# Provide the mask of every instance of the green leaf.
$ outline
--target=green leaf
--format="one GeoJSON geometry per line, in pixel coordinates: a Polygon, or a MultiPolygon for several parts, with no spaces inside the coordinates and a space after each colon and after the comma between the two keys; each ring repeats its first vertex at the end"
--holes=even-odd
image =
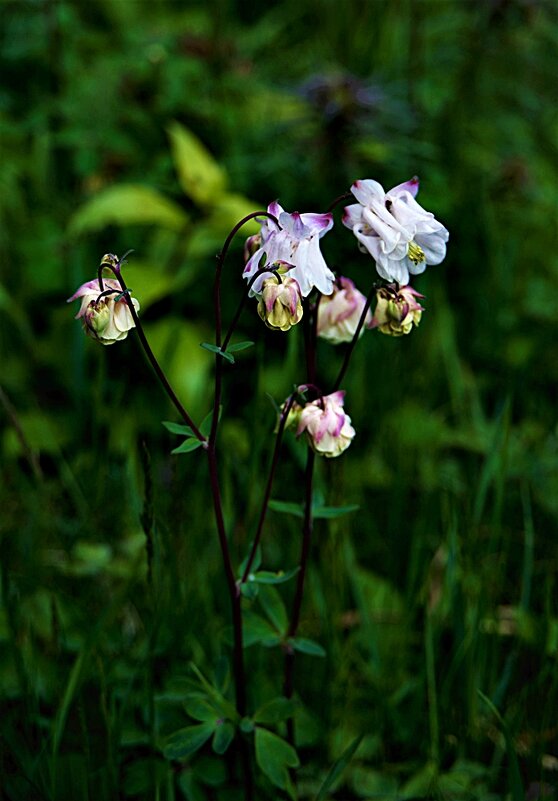
{"type": "Polygon", "coordinates": [[[287,791],[294,798],[293,788],[288,769],[298,767],[300,763],[295,749],[288,743],[273,733],[265,729],[257,727],[255,734],[255,744],[256,760],[259,767],[275,786],[287,791]]]}
{"type": "Polygon", "coordinates": [[[277,639],[277,632],[269,622],[250,610],[246,610],[243,615],[244,629],[244,637],[243,639],[244,647],[248,647],[254,644],[259,643],[266,645],[276,644],[277,639]]]}
{"type": "Polygon", "coordinates": [[[200,347],[217,354],[224,358],[229,362],[234,364],[235,361],[233,356],[219,347],[211,343],[201,342],[200,347]]]}
{"type": "Polygon", "coordinates": [[[121,184],[103,190],[79,208],[70,221],[69,230],[72,235],[78,235],[85,232],[103,229],[109,225],[154,224],[177,231],[183,229],[189,220],[187,214],[176,204],[166,198],[157,191],[149,187],[132,184],[121,184]]]}
{"type": "MultiPolygon", "coordinates": [[[[314,519],[333,519],[350,513],[356,511],[360,508],[357,504],[333,507],[323,506],[312,506],[312,515],[314,519]]],[[[269,503],[269,508],[276,512],[293,515],[300,518],[304,518],[304,505],[301,503],[289,502],[273,499],[269,503]]]]}
{"type": "Polygon", "coordinates": [[[194,436],[194,432],[189,426],[182,424],[175,423],[170,421],[162,421],[163,426],[170,432],[174,434],[190,437],[194,436]]]}
{"type": "Polygon", "coordinates": [[[181,186],[186,195],[201,206],[214,203],[222,196],[226,183],[226,174],[196,136],[177,122],[172,122],[168,129],[173,157],[181,186]]]}
{"type": "MultiPolygon", "coordinates": [[[[243,560],[240,566],[238,572],[238,576],[240,580],[244,574],[244,572],[248,563],[248,560],[252,550],[253,542],[250,544],[248,552],[246,556],[243,560]]],[[[261,547],[258,545],[255,552],[254,558],[252,562],[252,571],[257,571],[261,563],[261,547]]]]}
{"type": "Polygon", "coordinates": [[[244,341],[239,343],[233,344],[228,346],[227,351],[228,353],[232,353],[244,350],[256,344],[252,341],[244,341]]]}
{"type": "Polygon", "coordinates": [[[168,737],[164,742],[162,750],[166,759],[183,759],[191,755],[204,745],[206,741],[210,738],[215,729],[215,721],[208,721],[195,725],[186,727],[175,732],[168,737]]]}
{"type": "Polygon", "coordinates": [[[304,517],[304,512],[303,505],[299,503],[276,500],[273,499],[269,501],[269,508],[276,512],[293,515],[302,518],[304,517]]]}
{"type": "Polygon", "coordinates": [[[216,729],[213,738],[212,745],[213,751],[217,754],[222,755],[227,751],[234,737],[234,727],[230,721],[223,721],[216,729]]]}
{"type": "Polygon", "coordinates": [[[360,508],[359,505],[351,504],[350,505],[331,507],[313,507],[312,514],[315,519],[332,519],[343,516],[352,512],[356,511],[360,508]]]}
{"type": "Polygon", "coordinates": [[[309,639],[303,638],[289,638],[288,643],[297,651],[309,655],[321,657],[325,657],[326,653],[325,649],[317,643],[309,639]]]}
{"type": "Polygon", "coordinates": [[[352,741],[342,754],[333,765],[328,774],[323,784],[315,798],[315,801],[325,801],[330,789],[334,784],[348,765],[356,752],[362,740],[364,735],[360,735],[352,741]]]}
{"type": "Polygon", "coordinates": [[[287,582],[289,580],[299,572],[300,567],[298,566],[288,571],[279,571],[275,572],[267,571],[257,571],[259,572],[249,574],[248,581],[263,584],[279,584],[287,582]]]}
{"type": "Polygon", "coordinates": [[[191,693],[184,700],[184,707],[188,715],[195,720],[202,722],[213,722],[215,725],[220,718],[220,713],[210,701],[205,694],[199,693],[191,693]]]}
{"type": "Polygon", "coordinates": [[[192,451],[200,447],[202,443],[199,439],[195,438],[189,438],[184,441],[181,445],[171,451],[171,454],[178,454],[187,453],[192,451]]]}
{"type": "Polygon", "coordinates": [[[273,586],[267,585],[262,585],[258,596],[262,607],[268,618],[276,629],[282,635],[286,633],[289,624],[287,612],[283,601],[279,593],[273,586]]]}
{"type": "Polygon", "coordinates": [[[293,716],[295,709],[294,701],[283,696],[279,696],[264,704],[257,710],[253,717],[254,722],[258,723],[273,724],[278,723],[293,716]]]}
{"type": "MultiPolygon", "coordinates": [[[[212,425],[213,415],[213,409],[205,416],[200,425],[200,432],[206,437],[210,435],[212,425]]],[[[220,421],[223,407],[220,404],[218,415],[218,422],[220,421]]]]}

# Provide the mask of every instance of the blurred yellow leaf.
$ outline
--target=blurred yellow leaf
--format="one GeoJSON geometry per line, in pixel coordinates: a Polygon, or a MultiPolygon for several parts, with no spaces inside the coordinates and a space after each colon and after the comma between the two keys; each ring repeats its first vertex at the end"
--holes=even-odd
{"type": "Polygon", "coordinates": [[[226,174],[200,141],[189,131],[177,122],[173,122],[168,129],[174,161],[176,166],[180,183],[186,195],[199,205],[213,204],[225,189],[226,183],[226,174]]]}

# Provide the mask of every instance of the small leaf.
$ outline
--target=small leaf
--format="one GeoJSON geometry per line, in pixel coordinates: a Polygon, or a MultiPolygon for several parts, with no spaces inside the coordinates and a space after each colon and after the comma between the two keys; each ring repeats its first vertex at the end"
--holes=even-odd
{"type": "Polygon", "coordinates": [[[230,721],[223,721],[216,729],[213,738],[212,745],[213,751],[217,754],[221,755],[225,753],[229,747],[234,737],[234,727],[230,721]]]}
{"type": "Polygon", "coordinates": [[[191,718],[201,722],[212,722],[216,724],[220,717],[220,714],[210,702],[206,695],[199,693],[192,693],[187,696],[184,701],[184,706],[187,713],[191,718]]]}
{"type": "MultiPolygon", "coordinates": [[[[256,549],[252,563],[252,571],[257,571],[261,564],[261,547],[258,545],[256,549]]],[[[253,545],[251,542],[248,553],[242,562],[239,568],[238,577],[241,578],[244,574],[253,545]]]]}
{"type": "Polygon", "coordinates": [[[334,763],[316,797],[314,801],[325,801],[328,795],[330,789],[348,765],[356,752],[362,740],[364,735],[360,735],[352,741],[335,763],[334,763]]]}
{"type": "Polygon", "coordinates": [[[219,200],[226,185],[226,177],[224,172],[216,161],[196,136],[179,123],[174,122],[168,127],[168,132],[171,142],[173,157],[181,185],[186,195],[193,199],[197,204],[204,205],[219,200]]]}
{"type": "Polygon", "coordinates": [[[273,733],[257,726],[255,736],[255,744],[256,760],[263,773],[267,776],[274,785],[289,792],[293,798],[292,785],[288,769],[298,767],[300,763],[295,749],[288,743],[273,733]]]}
{"type": "MultiPolygon", "coordinates": [[[[210,435],[212,425],[213,415],[213,409],[205,416],[200,425],[200,432],[206,437],[210,435]]],[[[218,422],[220,421],[223,407],[220,404],[218,415],[218,422]]]]}
{"type": "Polygon", "coordinates": [[[202,443],[199,439],[195,438],[189,438],[184,441],[181,445],[171,451],[171,454],[178,454],[187,453],[192,451],[200,447],[202,443]]]}
{"type": "Polygon", "coordinates": [[[232,353],[244,350],[256,344],[252,341],[245,341],[228,346],[227,351],[228,353],[232,353]]]}
{"type": "Polygon", "coordinates": [[[275,724],[293,716],[295,709],[294,701],[283,696],[279,696],[264,704],[254,714],[253,719],[256,723],[275,724]]]}
{"type": "Polygon", "coordinates": [[[288,571],[279,571],[275,573],[270,571],[257,571],[259,572],[249,574],[248,579],[249,582],[264,584],[279,584],[287,582],[289,580],[299,572],[300,567],[298,566],[288,571]]]}
{"type": "Polygon", "coordinates": [[[223,351],[220,347],[210,343],[204,342],[200,343],[200,347],[215,353],[226,359],[229,362],[234,364],[235,361],[233,356],[227,352],[223,351]]]}
{"type": "Polygon", "coordinates": [[[210,737],[215,729],[215,724],[212,720],[196,725],[186,727],[175,732],[167,737],[163,745],[163,753],[166,759],[183,759],[191,755],[201,748],[210,737]]]}
{"type": "Polygon", "coordinates": [[[259,600],[268,618],[276,629],[281,634],[285,634],[288,628],[289,623],[286,609],[283,601],[279,593],[273,586],[267,585],[261,585],[259,595],[259,600]]]}
{"type": "Polygon", "coordinates": [[[189,426],[182,424],[175,423],[170,421],[162,421],[163,426],[170,432],[174,434],[190,437],[194,436],[194,432],[189,426]]]}
{"type": "Polygon", "coordinates": [[[291,638],[287,641],[296,651],[313,656],[324,657],[326,656],[326,652],[322,646],[312,640],[304,638],[291,638]]]}
{"type": "Polygon", "coordinates": [[[245,648],[257,643],[267,643],[272,638],[276,637],[277,633],[270,623],[255,613],[250,610],[246,610],[243,615],[244,629],[243,643],[245,648]]]}
{"type": "Polygon", "coordinates": [[[281,501],[272,499],[269,503],[269,508],[276,512],[293,515],[302,518],[304,517],[304,512],[303,505],[299,503],[281,501]]]}
{"type": "Polygon", "coordinates": [[[188,217],[181,207],[169,200],[154,189],[146,186],[131,184],[121,184],[104,189],[78,209],[71,219],[69,228],[71,233],[75,235],[104,228],[109,225],[154,224],[177,231],[183,229],[188,221],[188,217]]]}
{"type": "Polygon", "coordinates": [[[315,519],[332,519],[343,516],[352,512],[356,511],[360,508],[359,505],[351,504],[351,505],[332,507],[313,507],[312,514],[315,519]]]}

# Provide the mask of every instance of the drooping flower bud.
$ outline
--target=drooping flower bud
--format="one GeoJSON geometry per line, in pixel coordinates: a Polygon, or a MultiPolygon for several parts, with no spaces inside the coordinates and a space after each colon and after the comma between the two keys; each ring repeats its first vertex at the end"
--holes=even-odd
{"type": "MultiPolygon", "coordinates": [[[[328,296],[322,296],[318,308],[317,335],[333,344],[350,342],[353,338],[366,303],[366,297],[358,290],[350,279],[345,277],[337,277],[333,293],[328,296]]],[[[361,337],[365,327],[370,327],[372,323],[372,313],[368,311],[359,335],[361,337]]]]}
{"type": "Polygon", "coordinates": [[[244,247],[244,262],[246,263],[262,245],[262,237],[260,232],[247,238],[244,247]]]}
{"type": "Polygon", "coordinates": [[[327,458],[335,458],[348,448],[355,435],[355,431],[351,424],[351,419],[343,410],[345,391],[338,391],[306,404],[299,414],[298,419],[297,437],[306,432],[309,443],[313,450],[327,458]]]}
{"type": "Polygon", "coordinates": [[[371,327],[378,328],[382,333],[393,336],[400,336],[408,334],[414,326],[418,326],[424,309],[416,299],[425,297],[409,286],[397,289],[395,285],[389,285],[377,291],[377,304],[371,327]]]}
{"type": "MultiPolygon", "coordinates": [[[[81,298],[81,306],[75,319],[82,319],[85,333],[104,345],[110,345],[127,337],[129,330],[135,327],[133,318],[118,281],[104,278],[104,293],[100,292],[99,283],[97,279],[85,283],[69,298],[68,302],[81,298]]],[[[130,298],[135,310],[139,311],[140,303],[134,298],[130,298]]]]}
{"type": "Polygon", "coordinates": [[[268,327],[277,330],[286,331],[299,322],[303,314],[300,286],[295,279],[283,274],[280,281],[274,275],[262,282],[261,295],[258,305],[258,314],[268,327]]]}

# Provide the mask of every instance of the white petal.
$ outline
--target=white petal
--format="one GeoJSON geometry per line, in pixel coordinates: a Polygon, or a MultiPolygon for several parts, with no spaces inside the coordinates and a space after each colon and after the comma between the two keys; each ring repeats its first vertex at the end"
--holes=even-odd
{"type": "Polygon", "coordinates": [[[370,179],[366,179],[364,180],[357,180],[351,187],[351,191],[358,201],[364,205],[370,205],[375,200],[379,201],[383,203],[385,197],[385,193],[382,186],[377,181],[370,179]]]}

